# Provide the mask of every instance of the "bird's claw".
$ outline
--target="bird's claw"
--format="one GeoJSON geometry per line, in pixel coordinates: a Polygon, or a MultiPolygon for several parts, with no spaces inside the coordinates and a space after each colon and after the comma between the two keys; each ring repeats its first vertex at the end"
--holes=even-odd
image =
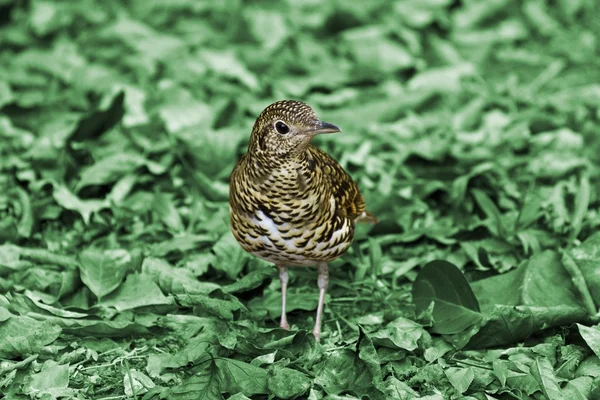
{"type": "Polygon", "coordinates": [[[315,337],[316,342],[320,342],[320,332],[313,330],[313,332],[312,332],[314,337],[315,337]]]}

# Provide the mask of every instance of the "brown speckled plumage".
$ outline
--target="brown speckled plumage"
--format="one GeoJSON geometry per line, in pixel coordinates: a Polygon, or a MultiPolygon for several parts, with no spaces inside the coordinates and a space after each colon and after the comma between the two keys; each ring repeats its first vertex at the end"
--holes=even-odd
{"type": "Polygon", "coordinates": [[[362,219],[373,222],[377,219],[365,210],[365,201],[356,184],[337,162],[323,151],[310,144],[311,139],[317,134],[341,131],[334,125],[321,122],[307,104],[297,101],[286,100],[273,103],[262,112],[254,124],[247,153],[239,160],[230,177],[230,212],[232,233],[245,250],[280,267],[280,275],[285,266],[297,266],[318,265],[320,274],[322,269],[327,269],[325,262],[334,260],[345,252],[351,244],[354,233],[355,221],[362,219]]]}

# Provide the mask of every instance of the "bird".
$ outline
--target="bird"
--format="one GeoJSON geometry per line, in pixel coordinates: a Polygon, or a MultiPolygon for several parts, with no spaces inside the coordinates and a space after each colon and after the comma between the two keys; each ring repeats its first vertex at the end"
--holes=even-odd
{"type": "Polygon", "coordinates": [[[353,242],[356,222],[378,223],[378,219],[366,209],[365,200],[356,183],[336,160],[310,142],[315,136],[342,132],[338,126],[318,119],[313,109],[306,103],[295,100],[281,100],[267,106],[256,119],[250,137],[247,152],[239,159],[230,176],[229,185],[230,227],[235,238],[246,252],[274,264],[278,269],[281,286],[281,311],[280,328],[290,330],[286,312],[286,296],[289,279],[288,267],[317,266],[319,295],[315,323],[312,333],[318,343],[320,339],[324,302],[329,279],[328,263],[343,255],[353,242]]]}

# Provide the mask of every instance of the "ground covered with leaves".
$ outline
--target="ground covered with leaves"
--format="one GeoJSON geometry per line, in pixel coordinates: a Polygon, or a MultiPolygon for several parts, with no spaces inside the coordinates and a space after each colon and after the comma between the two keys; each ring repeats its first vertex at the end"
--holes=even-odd
{"type": "Polygon", "coordinates": [[[596,0],[406,0],[394,2],[293,1],[279,2],[114,1],[0,0],[0,396],[9,399],[248,399],[591,399],[600,397],[600,232],[600,9],[596,0]],[[314,141],[337,159],[360,184],[370,210],[382,220],[377,226],[360,226],[351,251],[330,265],[331,276],[321,344],[310,335],[317,301],[316,270],[309,268],[292,269],[288,303],[291,332],[278,328],[280,289],[275,267],[245,254],[230,234],[228,220],[228,175],[245,148],[254,119],[266,105],[288,97],[312,104],[322,119],[342,126],[343,132],[314,141]]]}

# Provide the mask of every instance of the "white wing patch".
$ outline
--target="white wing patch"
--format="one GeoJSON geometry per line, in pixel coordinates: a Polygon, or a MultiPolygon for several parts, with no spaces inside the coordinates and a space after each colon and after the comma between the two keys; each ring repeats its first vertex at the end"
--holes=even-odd
{"type": "Polygon", "coordinates": [[[293,240],[289,239],[284,239],[281,234],[277,226],[272,219],[268,217],[260,210],[256,211],[256,216],[252,222],[268,232],[268,235],[262,238],[265,245],[270,246],[272,242],[277,242],[277,244],[285,244],[286,249],[293,250],[294,246],[293,240]]]}
{"type": "MultiPolygon", "coordinates": [[[[252,252],[256,255],[264,259],[275,263],[282,262],[292,263],[289,265],[314,265],[316,260],[308,258],[302,254],[302,249],[297,248],[294,238],[304,238],[309,235],[314,228],[318,232],[323,230],[325,226],[313,227],[308,227],[305,229],[299,229],[287,224],[278,225],[261,210],[257,210],[254,216],[248,221],[252,224],[264,230],[266,234],[257,239],[248,238],[248,240],[259,242],[272,252],[269,256],[263,251],[252,252]],[[286,236],[292,237],[290,239],[284,238],[279,230],[280,228],[286,232],[286,236]],[[275,248],[275,244],[281,248],[275,248]]],[[[311,252],[320,253],[323,255],[333,255],[348,247],[348,242],[344,239],[351,228],[350,226],[351,222],[349,220],[344,222],[340,228],[334,232],[329,242],[323,242],[315,243],[312,238],[305,248],[312,248],[311,252]],[[330,247],[331,243],[338,241],[337,245],[330,247]]],[[[335,199],[331,197],[329,202],[333,213],[335,209],[335,199]]]]}
{"type": "Polygon", "coordinates": [[[335,215],[336,209],[336,203],[335,199],[333,195],[332,194],[329,201],[330,203],[330,211],[331,215],[335,215]]]}

